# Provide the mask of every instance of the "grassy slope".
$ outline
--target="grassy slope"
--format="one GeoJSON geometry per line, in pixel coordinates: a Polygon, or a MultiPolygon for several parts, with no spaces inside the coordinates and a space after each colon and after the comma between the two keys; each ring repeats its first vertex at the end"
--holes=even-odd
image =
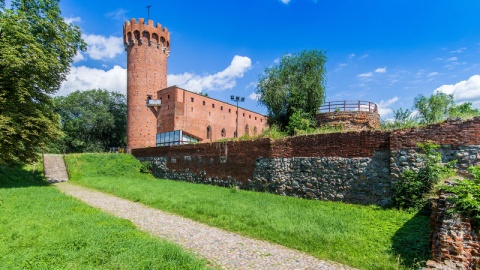
{"type": "Polygon", "coordinates": [[[42,176],[38,171],[32,172],[31,168],[10,167],[0,167],[0,269],[184,269],[205,269],[205,261],[198,260],[191,254],[187,253],[177,246],[154,238],[136,229],[133,224],[128,221],[112,217],[61,193],[56,189],[42,181],[42,176]]]}
{"type": "Polygon", "coordinates": [[[263,193],[232,190],[211,186],[156,179],[150,176],[138,173],[140,165],[131,155],[118,155],[85,154],[67,156],[72,176],[72,182],[97,189],[197,220],[208,224],[287,246],[307,252],[319,258],[332,260],[365,269],[390,269],[413,267],[415,261],[425,261],[428,257],[429,217],[393,210],[384,210],[379,208],[339,203],[306,200],[263,193]],[[399,256],[401,261],[398,265],[399,256]]]}

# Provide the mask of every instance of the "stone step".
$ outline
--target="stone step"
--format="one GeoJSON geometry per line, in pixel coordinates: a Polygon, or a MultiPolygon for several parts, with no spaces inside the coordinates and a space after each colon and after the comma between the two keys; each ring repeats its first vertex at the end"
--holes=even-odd
{"type": "Polygon", "coordinates": [[[63,182],[69,181],[68,180],[68,175],[64,161],[62,155],[56,154],[45,154],[44,157],[44,169],[46,180],[52,183],[63,182]]]}

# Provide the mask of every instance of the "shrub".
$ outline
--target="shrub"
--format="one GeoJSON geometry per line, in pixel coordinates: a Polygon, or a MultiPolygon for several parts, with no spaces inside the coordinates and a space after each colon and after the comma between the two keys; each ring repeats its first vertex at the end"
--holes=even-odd
{"type": "Polygon", "coordinates": [[[474,167],[470,167],[469,170],[473,175],[473,179],[458,180],[457,185],[453,186],[444,186],[443,188],[448,191],[454,193],[454,196],[449,197],[449,201],[453,203],[454,207],[452,211],[461,213],[469,217],[471,217],[476,225],[480,225],[480,165],[474,167]]]}
{"type": "Polygon", "coordinates": [[[293,135],[295,135],[303,131],[307,131],[313,130],[316,125],[316,121],[307,113],[302,111],[297,111],[292,114],[292,115],[289,120],[288,125],[286,128],[288,134],[293,135]]]}
{"type": "Polygon", "coordinates": [[[424,160],[425,166],[416,172],[410,169],[402,172],[402,179],[396,184],[394,193],[392,197],[392,202],[395,207],[401,209],[419,209],[423,207],[427,200],[425,195],[431,192],[441,179],[452,175],[456,172],[454,168],[456,161],[453,161],[446,164],[442,163],[441,155],[437,150],[440,146],[431,142],[424,143],[419,143],[418,146],[424,153],[419,156],[424,160]]]}

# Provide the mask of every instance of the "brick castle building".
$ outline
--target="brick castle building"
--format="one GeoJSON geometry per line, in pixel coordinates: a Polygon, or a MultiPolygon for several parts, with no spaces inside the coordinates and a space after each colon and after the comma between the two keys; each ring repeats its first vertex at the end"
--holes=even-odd
{"type": "Polygon", "coordinates": [[[175,86],[167,87],[167,61],[170,51],[170,33],[158,23],[155,27],[151,19],[146,25],[144,19],[140,18],[138,22],[134,19],[126,22],[123,27],[123,36],[125,49],[127,53],[127,148],[130,149],[196,142],[209,142],[224,138],[236,137],[235,132],[238,126],[238,137],[248,134],[255,135],[262,132],[266,125],[266,116],[235,106],[237,105],[210,98],[175,86]]]}

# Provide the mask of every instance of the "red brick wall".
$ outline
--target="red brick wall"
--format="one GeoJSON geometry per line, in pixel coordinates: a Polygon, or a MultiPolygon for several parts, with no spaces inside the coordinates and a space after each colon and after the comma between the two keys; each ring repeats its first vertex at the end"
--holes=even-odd
{"type": "Polygon", "coordinates": [[[343,157],[347,158],[360,157],[372,157],[374,152],[389,149],[389,132],[375,131],[363,131],[361,132],[352,132],[340,133],[322,134],[303,136],[298,136],[276,141],[273,144],[273,157],[343,157]]]}
{"type": "Polygon", "coordinates": [[[480,145],[480,117],[476,117],[466,121],[447,121],[442,123],[429,125],[428,126],[396,131],[392,132],[390,143],[390,150],[396,150],[412,148],[417,148],[417,143],[422,142],[431,141],[438,144],[446,144],[451,145],[454,147],[462,145],[480,145]]]}
{"type": "Polygon", "coordinates": [[[126,45],[127,57],[127,145],[128,149],[147,147],[152,147],[156,145],[156,116],[146,105],[147,95],[155,96],[158,90],[166,87],[167,83],[167,55],[163,52],[162,48],[156,48],[162,37],[165,39],[164,44],[169,50],[170,33],[158,23],[155,28],[153,21],[149,20],[147,25],[144,24],[144,19],[139,19],[138,23],[134,19],[124,24],[123,30],[124,44],[126,45]],[[154,38],[154,34],[158,35],[158,41],[154,38]],[[143,42],[140,42],[139,38],[143,38],[143,42]],[[139,36],[134,36],[137,31],[139,36]],[[148,41],[152,41],[151,45],[148,41]]]}
{"type": "Polygon", "coordinates": [[[191,172],[199,174],[204,170],[208,177],[216,177],[222,179],[226,179],[230,176],[234,179],[245,181],[252,177],[256,161],[258,157],[271,157],[270,145],[271,145],[270,139],[261,139],[263,140],[216,143],[208,143],[161,147],[137,149],[132,150],[132,154],[136,157],[150,157],[155,156],[168,157],[167,167],[171,171],[184,171],[187,169],[191,172]]]}

